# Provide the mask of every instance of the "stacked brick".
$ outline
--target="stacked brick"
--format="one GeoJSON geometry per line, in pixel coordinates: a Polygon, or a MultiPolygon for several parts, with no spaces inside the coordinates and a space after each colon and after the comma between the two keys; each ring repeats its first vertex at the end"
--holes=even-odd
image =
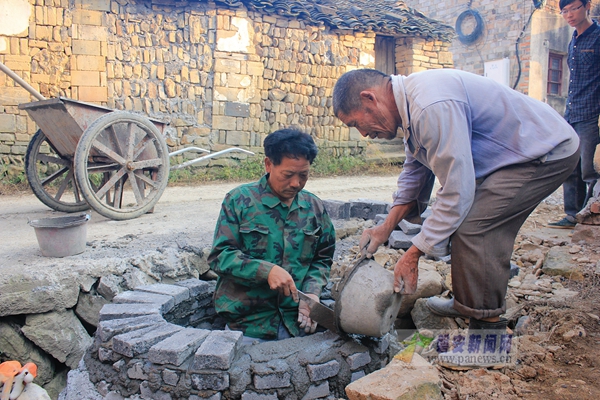
{"type": "Polygon", "coordinates": [[[94,345],[88,351],[84,358],[91,380],[102,395],[141,396],[145,398],[177,399],[226,398],[259,399],[296,398],[313,399],[331,396],[343,397],[345,385],[387,364],[388,336],[380,340],[364,339],[362,343],[327,332],[281,341],[243,345],[241,332],[216,329],[218,325],[210,299],[214,290],[214,283],[191,279],[170,285],[158,284],[143,286],[116,296],[111,303],[102,308],[94,345]],[[172,323],[174,319],[185,324],[172,323]]]}
{"type": "MultiPolygon", "coordinates": [[[[365,155],[366,143],[357,131],[349,129],[333,116],[331,100],[332,90],[337,78],[348,70],[375,66],[375,33],[347,32],[309,24],[305,21],[247,10],[240,3],[231,9],[209,1],[172,0],[31,0],[33,11],[28,28],[21,37],[10,37],[4,50],[0,49],[0,59],[47,97],[65,96],[77,100],[99,103],[110,108],[134,111],[170,122],[166,139],[172,150],[191,145],[218,151],[226,147],[240,146],[259,153],[265,136],[276,129],[294,125],[312,134],[320,146],[327,148],[332,155],[365,155]]],[[[22,164],[28,141],[37,128],[31,119],[16,107],[32,98],[0,72],[0,155],[4,164],[22,164]]],[[[444,43],[416,38],[397,38],[398,72],[407,74],[418,70],[451,66],[444,43]]],[[[227,158],[210,159],[210,165],[228,163],[227,158]]],[[[244,158],[244,154],[234,153],[231,157],[244,158]]],[[[180,163],[183,155],[171,162],[180,163]]]]}

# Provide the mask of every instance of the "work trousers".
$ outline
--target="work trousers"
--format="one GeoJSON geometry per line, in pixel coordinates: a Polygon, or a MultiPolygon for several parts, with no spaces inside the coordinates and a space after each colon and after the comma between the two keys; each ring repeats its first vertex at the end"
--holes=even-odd
{"type": "Polygon", "coordinates": [[[477,319],[499,316],[506,311],[505,298],[510,272],[510,261],[516,236],[523,223],[540,202],[555,191],[565,180],[576,166],[579,159],[579,152],[562,160],[543,162],[537,160],[521,164],[509,166],[496,171],[484,178],[477,180],[474,202],[465,220],[451,237],[451,262],[452,286],[454,294],[454,308],[462,314],[477,319]]]}
{"type": "Polygon", "coordinates": [[[599,122],[597,117],[592,119],[571,124],[578,135],[580,140],[580,159],[577,166],[563,184],[564,206],[565,213],[573,220],[576,214],[584,208],[589,198],[593,196],[594,187],[600,175],[594,170],[593,161],[596,147],[600,142],[599,122]]]}

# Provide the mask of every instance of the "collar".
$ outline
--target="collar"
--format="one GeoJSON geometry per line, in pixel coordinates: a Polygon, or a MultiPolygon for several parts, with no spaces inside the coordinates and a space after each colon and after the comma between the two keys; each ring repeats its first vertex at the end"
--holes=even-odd
{"type": "Polygon", "coordinates": [[[406,96],[406,91],[404,83],[405,76],[399,75],[391,75],[391,81],[395,100],[401,119],[401,129],[406,141],[410,135],[410,115],[408,109],[408,104],[406,96]]]}
{"type": "MultiPolygon", "coordinates": [[[[270,208],[274,208],[280,205],[287,207],[273,192],[268,182],[269,173],[263,175],[258,182],[259,188],[260,186],[261,201],[263,205],[270,208]]],[[[290,211],[299,208],[309,208],[310,204],[303,188],[296,196],[292,202],[289,207],[290,211]]]]}
{"type": "Polygon", "coordinates": [[[573,34],[573,38],[580,39],[578,38],[592,34],[595,30],[600,28],[600,25],[598,25],[598,21],[594,19],[592,19],[592,23],[581,35],[577,35],[577,30],[574,30],[573,34]]]}

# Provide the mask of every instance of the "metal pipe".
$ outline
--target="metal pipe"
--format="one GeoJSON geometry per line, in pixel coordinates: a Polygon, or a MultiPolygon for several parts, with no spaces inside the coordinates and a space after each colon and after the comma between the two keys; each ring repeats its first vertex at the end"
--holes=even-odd
{"type": "Polygon", "coordinates": [[[25,81],[9,68],[0,62],[0,69],[21,86],[36,98],[41,101],[42,100],[47,100],[44,96],[37,91],[25,81]]]}
{"type": "MultiPolygon", "coordinates": [[[[253,152],[243,149],[235,147],[230,148],[213,153],[176,165],[170,167],[170,170],[175,170],[184,168],[191,165],[196,164],[203,161],[226,153],[233,152],[240,152],[251,155],[256,155],[253,152]]],[[[196,148],[191,147],[179,150],[169,154],[172,155],[178,152],[178,154],[188,150],[196,150],[200,148],[196,148]]]]}

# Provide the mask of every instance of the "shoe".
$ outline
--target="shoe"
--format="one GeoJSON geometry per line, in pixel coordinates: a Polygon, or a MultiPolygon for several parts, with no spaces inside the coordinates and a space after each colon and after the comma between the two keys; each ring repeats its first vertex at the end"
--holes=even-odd
{"type": "Polygon", "coordinates": [[[563,229],[571,229],[575,227],[576,226],[576,222],[571,221],[568,217],[564,217],[564,218],[556,222],[548,223],[546,226],[550,228],[563,229]]]}
{"type": "Polygon", "coordinates": [[[501,319],[497,322],[487,322],[471,318],[467,335],[456,335],[447,339],[442,345],[438,344],[437,364],[446,368],[460,371],[483,368],[499,369],[516,364],[516,358],[512,335],[507,333],[507,319],[501,319]]]}
{"type": "Polygon", "coordinates": [[[426,305],[431,312],[439,316],[448,317],[459,317],[468,318],[457,311],[453,308],[454,302],[454,298],[450,299],[446,299],[439,297],[431,297],[426,300],[426,305]]]}

